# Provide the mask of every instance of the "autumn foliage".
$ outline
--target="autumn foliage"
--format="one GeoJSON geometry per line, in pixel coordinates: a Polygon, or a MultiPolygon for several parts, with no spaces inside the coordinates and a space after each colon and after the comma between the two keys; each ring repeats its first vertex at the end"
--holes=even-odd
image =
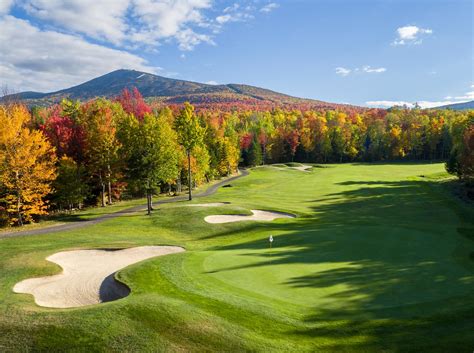
{"type": "Polygon", "coordinates": [[[189,104],[169,107],[148,105],[137,90],[124,90],[115,100],[97,99],[83,103],[67,100],[48,108],[36,108],[29,112],[24,106],[12,104],[0,106],[0,212],[13,224],[30,222],[47,213],[49,209],[75,209],[85,205],[109,205],[119,198],[148,195],[150,213],[152,209],[151,196],[158,192],[180,193],[184,184],[190,190],[199,184],[234,173],[238,166],[254,166],[268,163],[297,162],[316,163],[366,161],[422,160],[447,161],[447,170],[467,183],[472,183],[474,172],[474,111],[429,110],[396,108],[387,111],[378,109],[355,109],[345,106],[335,109],[312,108],[286,109],[271,106],[267,110],[257,109],[218,110],[214,107],[195,109],[189,104]]]}
{"type": "Polygon", "coordinates": [[[51,182],[56,178],[56,170],[55,166],[56,158],[55,151],[42,132],[38,130],[31,130],[28,126],[30,115],[24,106],[17,105],[7,106],[0,106],[0,182],[3,187],[6,207],[11,223],[22,225],[25,221],[30,222],[36,217],[47,213],[47,204],[44,198],[52,191],[51,182]]]}

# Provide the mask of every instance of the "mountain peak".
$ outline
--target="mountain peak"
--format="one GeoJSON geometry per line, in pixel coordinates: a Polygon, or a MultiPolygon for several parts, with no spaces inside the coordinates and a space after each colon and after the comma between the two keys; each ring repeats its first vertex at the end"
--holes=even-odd
{"type": "Polygon", "coordinates": [[[267,109],[286,106],[292,108],[302,105],[306,107],[314,107],[336,108],[341,105],[312,100],[292,97],[288,95],[257,87],[241,84],[213,85],[169,78],[145,72],[129,69],[118,69],[73,87],[50,93],[36,93],[28,92],[20,93],[20,98],[26,100],[29,105],[46,105],[58,102],[64,98],[87,100],[97,97],[105,97],[110,98],[118,96],[125,88],[130,89],[136,87],[145,98],[154,99],[165,104],[180,104],[187,101],[193,104],[207,107],[224,106],[228,108],[235,106],[247,106],[253,108],[263,107],[267,109]]]}

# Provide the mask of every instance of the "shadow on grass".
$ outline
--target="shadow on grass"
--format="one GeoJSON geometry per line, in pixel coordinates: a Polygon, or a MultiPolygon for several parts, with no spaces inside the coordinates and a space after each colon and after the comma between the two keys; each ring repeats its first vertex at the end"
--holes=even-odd
{"type": "MultiPolygon", "coordinates": [[[[399,345],[411,350],[402,343],[409,337],[414,339],[419,335],[436,337],[437,325],[445,330],[444,337],[456,347],[454,337],[466,347],[466,340],[472,342],[474,335],[468,335],[466,330],[474,327],[474,321],[463,322],[463,314],[472,319],[474,312],[474,262],[471,256],[474,249],[474,213],[472,209],[457,209],[439,193],[433,192],[429,181],[371,182],[347,181],[339,184],[354,189],[328,194],[312,203],[313,216],[280,223],[268,223],[264,225],[266,233],[274,234],[276,251],[270,255],[266,238],[224,246],[215,247],[214,250],[240,250],[235,256],[243,256],[242,265],[214,269],[213,273],[266,266],[301,264],[323,264],[328,266],[315,272],[290,278],[281,285],[297,288],[313,288],[322,292],[329,290],[324,307],[318,306],[309,311],[305,319],[308,324],[317,326],[327,321],[346,320],[344,327],[302,329],[295,333],[311,337],[350,335],[363,332],[380,347],[386,346],[389,351],[404,351],[393,348],[399,345]],[[344,289],[330,290],[342,284],[344,289]],[[450,330],[450,337],[446,336],[446,329],[450,330]],[[244,258],[253,257],[249,262],[244,258]],[[435,318],[439,314],[443,319],[435,318]]],[[[368,350],[371,346],[370,340],[364,343],[368,350]]],[[[244,229],[235,229],[236,234],[244,229]]]]}

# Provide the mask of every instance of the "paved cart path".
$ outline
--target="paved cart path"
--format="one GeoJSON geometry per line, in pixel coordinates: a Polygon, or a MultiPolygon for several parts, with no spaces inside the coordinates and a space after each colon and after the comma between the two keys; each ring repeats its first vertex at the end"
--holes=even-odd
{"type": "MultiPolygon", "coordinates": [[[[146,205],[139,205],[141,206],[136,206],[108,214],[86,221],[77,221],[65,224],[42,228],[22,231],[16,231],[0,233],[0,239],[14,237],[47,234],[66,231],[85,227],[93,225],[127,214],[142,211],[146,205]]],[[[240,178],[248,175],[250,173],[246,170],[240,170],[240,174],[238,175],[227,178],[215,184],[210,186],[202,192],[193,195],[193,198],[205,197],[214,194],[218,188],[240,178]]],[[[188,195],[187,194],[153,202],[154,205],[170,203],[188,200],[188,195]]]]}

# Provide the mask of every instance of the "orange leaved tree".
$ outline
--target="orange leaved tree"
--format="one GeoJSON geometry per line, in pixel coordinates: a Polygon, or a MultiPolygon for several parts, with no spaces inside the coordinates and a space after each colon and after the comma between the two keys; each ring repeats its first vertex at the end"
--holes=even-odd
{"type": "Polygon", "coordinates": [[[56,158],[53,148],[41,131],[31,130],[28,126],[30,119],[29,113],[25,107],[20,105],[11,105],[7,106],[0,106],[0,183],[3,187],[6,195],[5,199],[11,223],[21,225],[25,222],[31,222],[35,216],[47,214],[47,204],[43,198],[51,192],[51,182],[56,178],[56,170],[55,166],[56,158]]]}

